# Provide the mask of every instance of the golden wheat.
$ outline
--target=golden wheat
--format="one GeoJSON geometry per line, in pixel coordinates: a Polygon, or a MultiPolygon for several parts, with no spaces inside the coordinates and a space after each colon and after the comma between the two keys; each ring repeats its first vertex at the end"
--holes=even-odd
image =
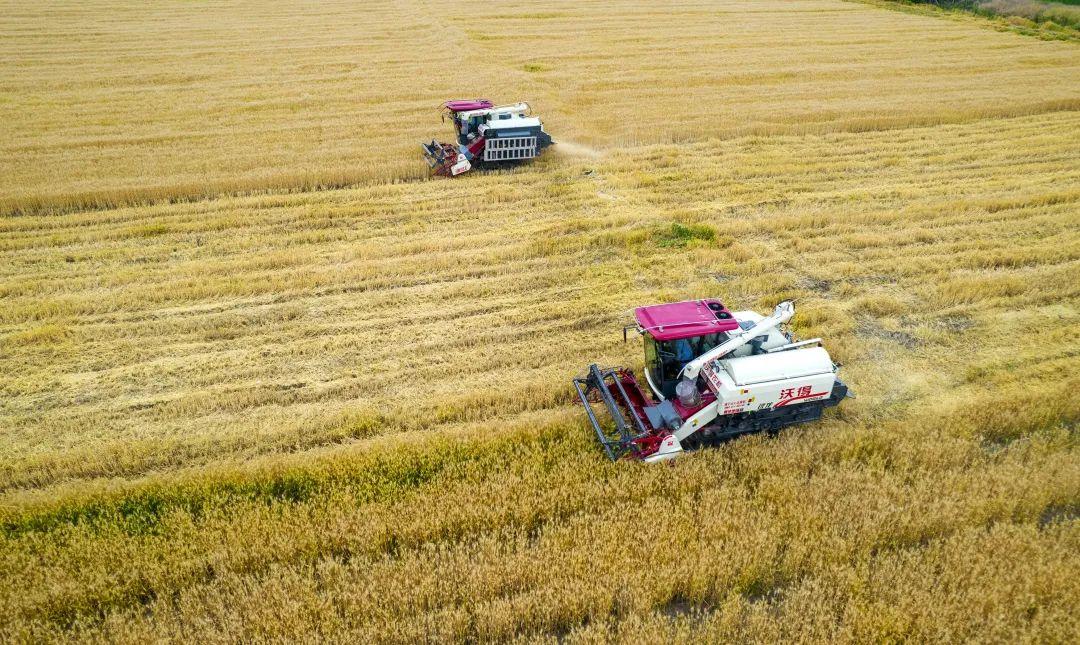
{"type": "Polygon", "coordinates": [[[175,4],[105,13],[97,6],[6,9],[4,137],[0,254],[0,640],[203,641],[326,639],[362,641],[924,641],[1071,642],[1080,637],[1080,458],[1075,431],[1080,412],[1080,119],[1075,43],[1053,43],[857,4],[816,2],[680,4],[668,13],[642,6],[566,4],[525,16],[501,4],[480,21],[420,5],[323,5],[317,10],[209,5],[202,14],[175,4]],[[618,333],[633,305],[700,296],[759,310],[795,297],[797,334],[823,337],[858,396],[816,424],[687,456],[666,467],[606,462],[575,404],[568,380],[590,362],[637,365],[641,349],[618,333]],[[467,175],[454,181],[397,181],[422,173],[411,142],[441,130],[426,108],[451,95],[488,93],[490,62],[500,91],[534,100],[555,135],[581,144],[513,171],[467,175]],[[672,242],[673,223],[711,234],[672,242]],[[461,65],[438,52],[456,46],[461,65]]]}

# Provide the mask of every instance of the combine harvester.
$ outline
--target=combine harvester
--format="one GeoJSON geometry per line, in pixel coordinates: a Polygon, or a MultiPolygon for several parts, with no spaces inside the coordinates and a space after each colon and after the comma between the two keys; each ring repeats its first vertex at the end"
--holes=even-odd
{"type": "Polygon", "coordinates": [[[514,163],[534,158],[545,148],[554,142],[544,130],[540,119],[532,116],[530,106],[524,102],[512,105],[496,106],[486,99],[448,101],[443,104],[444,118],[449,117],[454,126],[457,144],[434,141],[421,144],[424,156],[435,176],[457,176],[479,166],[490,166],[514,163]]]}
{"type": "Polygon", "coordinates": [[[684,451],[714,444],[744,434],[777,430],[791,424],[819,420],[825,407],[837,406],[849,394],[847,386],[836,377],[837,368],[818,338],[799,342],[780,328],[795,314],[792,301],[781,302],[768,318],[751,311],[731,312],[718,300],[708,299],[642,307],[635,309],[636,329],[644,338],[645,357],[644,374],[652,397],[645,394],[631,370],[624,368],[602,369],[592,363],[587,375],[574,379],[574,386],[603,447],[612,461],[624,457],[653,462],[672,458],[684,451]],[[606,431],[590,402],[603,402],[615,425],[606,431]]]}

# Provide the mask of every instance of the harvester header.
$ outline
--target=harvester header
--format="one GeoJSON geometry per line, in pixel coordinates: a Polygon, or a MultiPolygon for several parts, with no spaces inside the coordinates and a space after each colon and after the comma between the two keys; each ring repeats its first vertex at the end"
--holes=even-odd
{"type": "Polygon", "coordinates": [[[476,167],[504,165],[534,158],[545,148],[554,142],[544,130],[540,119],[532,115],[529,103],[522,102],[510,105],[496,106],[488,99],[449,100],[442,104],[444,120],[448,117],[454,127],[456,143],[448,143],[433,140],[420,146],[434,176],[458,176],[476,167]]]}

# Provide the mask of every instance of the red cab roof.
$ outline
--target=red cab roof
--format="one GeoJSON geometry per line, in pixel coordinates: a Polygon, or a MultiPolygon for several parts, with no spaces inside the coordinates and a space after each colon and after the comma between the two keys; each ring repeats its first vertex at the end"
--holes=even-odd
{"type": "Polygon", "coordinates": [[[732,314],[719,300],[707,299],[641,307],[635,309],[635,317],[639,327],[658,341],[676,340],[738,329],[739,325],[732,314]]]}
{"type": "Polygon", "coordinates": [[[475,99],[471,100],[452,100],[444,102],[444,106],[448,109],[455,112],[492,108],[493,104],[490,100],[484,99],[475,99]]]}

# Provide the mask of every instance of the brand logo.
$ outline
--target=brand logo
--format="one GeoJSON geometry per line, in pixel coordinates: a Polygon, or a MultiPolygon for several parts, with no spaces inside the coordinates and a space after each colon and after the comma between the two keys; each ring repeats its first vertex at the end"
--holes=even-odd
{"type": "Polygon", "coordinates": [[[810,385],[794,388],[785,388],[780,391],[780,399],[774,407],[782,407],[794,402],[813,399],[829,395],[828,392],[813,393],[810,385]]]}

